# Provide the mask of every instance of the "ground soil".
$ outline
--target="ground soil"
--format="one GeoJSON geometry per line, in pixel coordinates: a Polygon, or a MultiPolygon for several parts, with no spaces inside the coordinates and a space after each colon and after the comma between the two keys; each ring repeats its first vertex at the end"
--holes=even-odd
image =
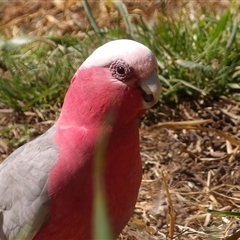
{"type": "MultiPolygon", "coordinates": [[[[200,98],[195,100],[182,97],[178,103],[160,103],[146,114],[140,123],[141,145],[141,152],[143,167],[143,181],[139,192],[139,196],[133,216],[118,239],[166,239],[172,235],[176,239],[223,239],[227,236],[234,234],[238,228],[238,218],[222,216],[208,213],[207,209],[215,209],[223,211],[238,211],[240,203],[240,155],[239,151],[240,139],[240,103],[226,97],[222,97],[217,100],[200,98]],[[206,120],[196,127],[195,122],[186,122],[184,126],[175,122],[191,121],[206,120]],[[214,132],[213,128],[219,130],[214,132]]],[[[53,1],[35,1],[33,5],[27,0],[24,8],[22,1],[10,1],[2,7],[0,18],[3,24],[10,27],[4,32],[9,36],[13,36],[18,30],[23,28],[28,32],[41,35],[47,32],[59,18],[65,19],[59,27],[56,33],[63,34],[69,31],[78,33],[74,21],[70,22],[82,6],[73,1],[66,1],[65,6],[53,1]],[[74,16],[69,17],[70,10],[74,16]],[[37,22],[41,27],[36,28],[37,22]]],[[[0,137],[0,160],[2,160],[16,148],[26,142],[42,133],[54,123],[58,114],[49,109],[42,113],[34,108],[23,114],[18,113],[0,105],[0,128],[5,130],[0,137]]],[[[149,14],[141,4],[133,0],[134,4],[128,3],[129,11],[143,11],[148,19],[149,14]]],[[[104,12],[103,17],[96,18],[100,26],[107,11],[101,3],[102,8],[94,11],[97,13],[104,12]]],[[[85,14],[81,11],[83,28],[87,29],[89,25],[85,14]]],[[[159,10],[175,11],[176,6],[166,5],[159,10]]],[[[151,8],[153,1],[149,1],[149,12],[154,11],[155,5],[151,8]]],[[[225,6],[222,1],[218,1],[220,12],[225,6]]],[[[112,16],[117,13],[112,10],[112,16]]]]}

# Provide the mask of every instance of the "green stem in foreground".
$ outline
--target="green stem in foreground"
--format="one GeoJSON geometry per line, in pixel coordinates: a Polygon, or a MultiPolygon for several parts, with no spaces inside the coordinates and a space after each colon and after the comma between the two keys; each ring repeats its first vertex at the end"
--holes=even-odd
{"type": "MultiPolygon", "coordinates": [[[[106,154],[107,144],[109,139],[109,135],[104,128],[100,133],[99,138],[97,144],[93,169],[94,167],[93,184],[94,184],[93,189],[93,195],[94,197],[93,202],[93,206],[94,226],[93,233],[94,239],[113,239],[112,234],[112,230],[110,224],[109,218],[107,212],[106,199],[104,186],[105,152],[106,154]]],[[[106,123],[112,122],[113,111],[110,110],[106,117],[106,123]]]]}

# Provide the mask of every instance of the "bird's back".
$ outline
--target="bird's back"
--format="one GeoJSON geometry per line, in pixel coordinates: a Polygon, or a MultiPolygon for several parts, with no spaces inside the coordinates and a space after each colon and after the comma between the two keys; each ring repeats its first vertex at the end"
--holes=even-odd
{"type": "Polygon", "coordinates": [[[7,239],[14,239],[17,237],[24,239],[32,239],[38,230],[43,226],[47,219],[48,215],[47,213],[48,197],[47,181],[49,172],[57,159],[58,152],[58,148],[52,139],[55,132],[55,125],[44,134],[32,141],[24,145],[11,154],[0,166],[0,240],[7,239]]]}

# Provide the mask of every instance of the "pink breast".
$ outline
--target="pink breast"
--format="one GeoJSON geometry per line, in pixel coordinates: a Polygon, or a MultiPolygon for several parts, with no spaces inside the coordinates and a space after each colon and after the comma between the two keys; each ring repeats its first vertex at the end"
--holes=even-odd
{"type": "MultiPolygon", "coordinates": [[[[88,137],[89,141],[84,148],[81,144],[75,145],[71,143],[69,138],[83,138],[75,132],[76,136],[70,136],[61,133],[61,139],[69,143],[68,147],[68,151],[60,151],[59,158],[56,164],[51,171],[49,179],[49,193],[50,197],[49,214],[49,218],[45,227],[35,236],[34,240],[73,239],[92,239],[92,233],[93,229],[92,224],[94,191],[93,193],[93,171],[94,147],[91,134],[88,137]]],[[[105,193],[108,212],[110,223],[113,229],[114,237],[118,236],[132,215],[136,201],[141,180],[142,173],[138,139],[138,129],[134,126],[131,137],[126,138],[125,133],[112,132],[106,152],[106,162],[104,175],[105,193]]]]}

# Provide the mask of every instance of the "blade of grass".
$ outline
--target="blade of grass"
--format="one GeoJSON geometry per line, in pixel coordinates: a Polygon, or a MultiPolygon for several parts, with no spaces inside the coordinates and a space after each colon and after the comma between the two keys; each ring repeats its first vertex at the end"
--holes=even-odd
{"type": "MultiPolygon", "coordinates": [[[[105,159],[109,135],[104,130],[100,133],[99,138],[97,143],[95,156],[94,163],[94,189],[93,187],[94,200],[93,204],[94,208],[94,217],[93,221],[94,225],[93,233],[94,239],[112,239],[112,230],[110,224],[109,217],[107,213],[106,196],[104,186],[104,177],[105,159]]],[[[106,117],[106,122],[112,121],[112,117],[113,111],[110,111],[106,117]]]]}
{"type": "Polygon", "coordinates": [[[207,95],[205,91],[197,87],[192,84],[185,81],[181,79],[171,79],[168,81],[173,82],[180,83],[186,86],[187,87],[192,89],[198,92],[199,92],[204,96],[206,96],[207,95]]]}
{"type": "Polygon", "coordinates": [[[112,0],[115,6],[118,10],[120,13],[121,14],[126,26],[126,30],[128,34],[132,36],[133,34],[133,29],[130,19],[129,21],[130,17],[126,6],[123,2],[124,1],[118,0],[112,0]]]}
{"type": "Polygon", "coordinates": [[[96,22],[94,18],[91,10],[87,0],[82,0],[82,2],[84,9],[91,24],[96,34],[100,37],[101,35],[101,31],[96,22]]]}

